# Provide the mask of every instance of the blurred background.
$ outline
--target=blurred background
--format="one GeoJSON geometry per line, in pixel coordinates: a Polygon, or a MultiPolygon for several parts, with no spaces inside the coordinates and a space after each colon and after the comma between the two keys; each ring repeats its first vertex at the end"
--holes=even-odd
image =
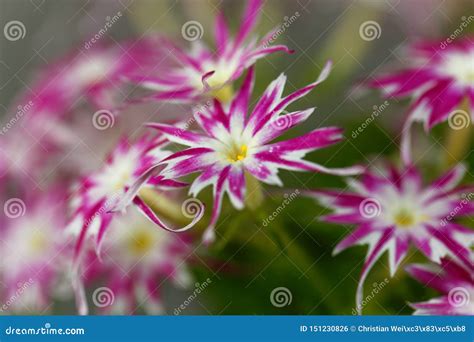
{"type": "MultiPolygon", "coordinates": [[[[307,84],[317,77],[326,60],[332,59],[334,67],[329,79],[293,107],[298,108],[317,107],[316,112],[307,124],[289,134],[297,134],[321,126],[337,125],[345,128],[345,142],[311,155],[311,159],[329,166],[382,163],[387,158],[398,161],[399,134],[409,101],[384,100],[378,93],[361,89],[358,84],[384,71],[403,65],[405,44],[421,39],[446,39],[474,12],[473,2],[466,0],[361,0],[357,1],[309,0],[267,0],[257,30],[260,37],[273,28],[280,27],[277,41],[295,50],[295,55],[275,54],[258,62],[255,97],[282,72],[288,74],[287,92],[307,84]]],[[[367,247],[352,248],[333,258],[332,249],[353,227],[322,224],[317,218],[328,211],[298,193],[306,189],[344,186],[343,180],[328,175],[282,172],[286,189],[265,188],[264,193],[268,199],[258,210],[237,212],[226,201],[219,227],[219,241],[209,250],[202,248],[189,267],[196,282],[201,284],[209,278],[212,282],[178,314],[353,314],[355,291],[367,247]],[[292,199],[267,227],[264,220],[281,206],[285,194],[292,199]],[[278,288],[284,288],[284,306],[270,300],[278,288]]],[[[4,123],[14,116],[16,99],[26,90],[41,70],[72,51],[77,52],[84,48],[84,43],[102,29],[107,22],[112,23],[101,40],[114,44],[158,32],[169,36],[185,46],[188,42],[181,35],[182,25],[191,20],[199,22],[203,28],[202,40],[212,46],[214,18],[222,6],[234,32],[238,28],[243,1],[100,0],[92,1],[66,0],[0,0],[0,28],[15,19],[24,25],[24,37],[13,42],[0,35],[0,120],[4,123]]],[[[80,166],[81,173],[97,168],[108,150],[113,147],[122,133],[133,133],[149,118],[168,119],[191,112],[183,105],[150,104],[127,111],[112,129],[90,138],[77,129],[75,139],[63,153],[60,163],[80,166]]],[[[375,266],[366,283],[365,295],[377,292],[364,306],[364,314],[412,314],[408,303],[432,298],[435,292],[420,285],[400,269],[393,278],[389,278],[388,261],[384,256],[375,266]]],[[[415,144],[423,171],[430,180],[445,169],[443,149],[446,126],[441,124],[430,138],[421,133],[415,144]]],[[[180,289],[165,283],[162,290],[165,313],[172,314],[193,292],[193,286],[180,289]]],[[[49,183],[57,176],[55,164],[38,178],[34,191],[47,191],[49,183]]],[[[75,314],[76,309],[71,299],[56,301],[50,310],[54,314],[75,314]]],[[[422,262],[423,258],[412,250],[405,263],[422,262]]],[[[473,171],[474,153],[470,150],[462,157],[473,171]]],[[[88,121],[95,110],[81,109],[88,121]]],[[[474,32],[474,23],[470,23],[462,34],[474,32]]],[[[467,220],[466,225],[474,227],[474,220],[467,220]]],[[[7,134],[22,134],[17,130],[7,134]]],[[[209,188],[204,196],[210,196],[209,188]]]]}

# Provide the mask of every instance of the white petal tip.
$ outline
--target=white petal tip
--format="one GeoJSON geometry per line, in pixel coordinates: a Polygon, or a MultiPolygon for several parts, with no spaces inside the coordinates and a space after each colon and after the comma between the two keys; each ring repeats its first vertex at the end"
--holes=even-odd
{"type": "Polygon", "coordinates": [[[202,239],[203,244],[207,247],[211,245],[215,240],[215,228],[211,226],[207,228],[204,233],[202,239]]]}

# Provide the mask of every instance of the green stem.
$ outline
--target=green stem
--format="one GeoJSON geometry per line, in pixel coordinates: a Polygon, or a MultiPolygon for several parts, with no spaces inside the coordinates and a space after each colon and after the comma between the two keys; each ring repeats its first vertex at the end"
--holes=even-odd
{"type": "MultiPolygon", "coordinates": [[[[452,125],[448,128],[446,140],[446,152],[444,158],[444,166],[449,168],[463,160],[469,148],[472,135],[472,124],[469,123],[470,115],[470,107],[469,102],[466,98],[459,107],[458,111],[459,119],[466,120],[461,123],[467,122],[467,125],[463,125],[458,129],[451,127],[452,125]]],[[[453,123],[456,127],[456,114],[453,118],[453,123]]]]}

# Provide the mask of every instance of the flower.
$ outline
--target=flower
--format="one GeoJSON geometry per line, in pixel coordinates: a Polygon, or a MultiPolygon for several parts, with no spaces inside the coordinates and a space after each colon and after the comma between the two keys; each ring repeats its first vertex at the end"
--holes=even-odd
{"type": "Polygon", "coordinates": [[[0,291],[2,305],[0,311],[29,313],[47,311],[53,298],[59,296],[58,288],[67,285],[65,267],[71,255],[68,241],[62,229],[65,223],[65,218],[63,205],[65,198],[58,189],[48,189],[48,193],[42,194],[28,195],[28,199],[12,198],[4,203],[4,208],[6,219],[2,221],[0,232],[0,276],[2,280],[2,287],[0,291]]]}
{"type": "Polygon", "coordinates": [[[161,70],[159,76],[150,75],[148,70],[146,75],[137,75],[128,78],[132,81],[157,92],[150,97],[156,100],[164,100],[186,102],[197,102],[203,97],[217,97],[225,102],[231,98],[232,94],[231,82],[239,78],[245,70],[267,55],[279,51],[293,52],[283,45],[267,46],[267,42],[273,31],[257,44],[255,40],[248,42],[248,38],[255,26],[262,6],[262,0],[249,0],[242,19],[242,25],[237,35],[233,38],[229,37],[228,27],[222,12],[218,15],[215,26],[216,51],[213,51],[200,42],[194,42],[191,51],[187,52],[167,39],[162,39],[160,45],[169,50],[169,54],[174,57],[176,65],[171,65],[167,71],[161,70]]]}
{"type": "MultiPolygon", "coordinates": [[[[136,41],[126,42],[117,46],[99,46],[76,53],[72,53],[58,61],[52,62],[51,66],[40,72],[29,87],[14,103],[8,110],[12,115],[10,122],[0,130],[0,168],[0,177],[7,173],[31,182],[42,183],[45,177],[53,173],[49,167],[51,163],[56,168],[60,163],[58,157],[62,162],[65,154],[76,149],[80,140],[76,134],[77,130],[81,129],[81,138],[87,132],[84,126],[84,114],[91,115],[94,124],[100,124],[101,120],[114,120],[114,114],[109,110],[119,105],[118,98],[124,91],[124,76],[145,68],[155,59],[149,56],[154,54],[153,40],[149,38],[136,41]],[[82,99],[87,99],[99,109],[97,119],[90,114],[90,110],[80,112],[77,108],[82,99]]],[[[98,133],[88,118],[87,125],[94,133],[98,133]]]]}
{"type": "MultiPolygon", "coordinates": [[[[383,89],[387,96],[396,97],[412,96],[414,100],[403,129],[402,146],[402,156],[406,164],[410,164],[410,129],[413,122],[420,121],[424,123],[425,130],[429,131],[433,126],[447,120],[452,112],[458,109],[464,100],[470,100],[471,115],[474,119],[474,62],[474,44],[471,36],[454,41],[448,45],[443,42],[426,42],[413,45],[410,50],[410,58],[412,65],[408,68],[394,73],[379,77],[369,83],[371,87],[383,89]]],[[[467,112],[465,120],[469,120],[467,112]]]]}
{"type": "Polygon", "coordinates": [[[158,166],[167,165],[160,174],[173,179],[197,172],[201,173],[192,183],[189,193],[195,196],[205,187],[212,184],[214,192],[214,205],[210,223],[203,240],[210,243],[214,238],[214,227],[219,216],[224,193],[227,193],[234,207],[238,209],[243,209],[246,189],[246,177],[253,177],[262,182],[281,186],[282,183],[277,174],[279,169],[320,172],[342,175],[356,174],[363,170],[359,167],[336,169],[330,169],[318,164],[302,160],[307,153],[334,144],[342,139],[341,129],[334,127],[320,128],[296,138],[274,143],[269,143],[291,128],[305,121],[313,113],[314,108],[282,114],[287,106],[307,94],[328,76],[332,64],[328,63],[315,82],[284,97],[282,95],[286,77],[282,74],[270,84],[248,117],[247,113],[254,82],[254,70],[250,69],[240,90],[226,110],[218,100],[214,101],[212,106],[196,113],[194,118],[203,131],[200,133],[160,123],[150,123],[149,126],[159,130],[171,141],[189,147],[165,158],[158,166]]]}
{"type": "Polygon", "coordinates": [[[416,264],[407,266],[407,271],[416,279],[420,282],[440,292],[443,296],[424,302],[414,303],[410,305],[416,310],[413,314],[420,315],[474,315],[474,284],[473,273],[467,270],[451,260],[447,259],[443,259],[440,266],[436,265],[420,265],[416,264]]]}
{"type": "Polygon", "coordinates": [[[133,314],[140,306],[149,314],[164,314],[161,298],[160,289],[167,279],[181,287],[187,287],[191,281],[191,277],[186,267],[186,262],[192,251],[191,239],[185,234],[171,234],[162,230],[158,230],[142,215],[136,211],[129,211],[119,219],[112,223],[107,238],[102,247],[102,256],[100,261],[95,253],[89,253],[82,263],[82,280],[79,288],[77,300],[80,314],[87,314],[88,309],[83,290],[84,282],[90,288],[96,287],[92,295],[92,301],[100,312],[114,314],[133,314]]]}
{"type": "Polygon", "coordinates": [[[31,102],[32,106],[27,115],[37,117],[62,117],[68,114],[83,96],[99,109],[110,109],[117,105],[116,101],[118,96],[122,96],[121,90],[124,83],[125,76],[130,75],[150,67],[157,60],[151,56],[157,56],[156,41],[150,38],[134,41],[129,41],[117,46],[98,44],[91,49],[72,52],[38,73],[37,77],[28,88],[29,90],[18,99],[18,105],[24,105],[31,102]]]}
{"type": "Polygon", "coordinates": [[[132,185],[137,182],[141,185],[158,187],[163,189],[184,187],[185,183],[163,178],[159,175],[155,175],[153,166],[167,156],[169,152],[163,149],[167,142],[161,137],[143,136],[132,144],[126,138],[122,139],[107,159],[105,165],[99,170],[83,178],[76,187],[71,201],[73,209],[72,219],[68,225],[68,232],[76,237],[75,257],[76,262],[83,249],[85,240],[94,239],[97,251],[100,256],[101,245],[104,235],[116,213],[111,213],[112,209],[120,203],[126,202],[121,208],[122,213],[129,203],[133,202],[142,213],[156,224],[164,229],[172,231],[183,231],[193,226],[203,216],[203,210],[198,210],[192,222],[184,228],[174,230],[158,218],[141,197],[132,185]]]}
{"type": "Polygon", "coordinates": [[[412,166],[400,173],[394,166],[388,166],[381,176],[367,171],[361,181],[351,180],[349,184],[352,191],[346,192],[330,190],[316,190],[309,193],[323,204],[335,210],[335,212],[322,218],[328,222],[357,225],[355,231],[340,242],[335,248],[334,253],[338,253],[348,247],[360,244],[369,244],[369,249],[362,270],[356,297],[357,304],[361,303],[364,282],[371,268],[384,252],[388,251],[390,272],[392,276],[408,252],[411,243],[432,261],[439,263],[442,257],[449,256],[457,260],[468,268],[473,269],[470,247],[474,242],[474,231],[457,224],[454,220],[458,217],[474,213],[474,206],[469,202],[473,193],[464,198],[462,194],[468,190],[464,187],[455,187],[464,176],[465,168],[461,165],[452,169],[428,186],[424,187],[419,172],[412,166]]]}

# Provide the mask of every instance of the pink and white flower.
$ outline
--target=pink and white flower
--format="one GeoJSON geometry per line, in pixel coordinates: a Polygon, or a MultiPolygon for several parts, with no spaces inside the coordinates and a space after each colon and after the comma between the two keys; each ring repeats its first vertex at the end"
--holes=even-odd
{"type": "Polygon", "coordinates": [[[151,220],[164,229],[174,231],[183,231],[194,225],[203,216],[203,210],[197,211],[193,221],[184,228],[174,230],[157,217],[134,189],[133,184],[137,182],[150,186],[161,188],[179,188],[185,186],[185,183],[167,179],[160,175],[154,175],[154,166],[171,153],[163,149],[167,142],[164,138],[144,136],[132,143],[123,138],[107,159],[105,165],[99,170],[82,179],[75,189],[72,201],[73,211],[72,219],[68,226],[68,231],[77,238],[75,253],[76,261],[84,247],[84,242],[90,239],[95,240],[96,250],[100,253],[100,245],[106,231],[117,213],[110,212],[114,207],[123,200],[125,194],[132,194],[127,204],[131,202],[151,220]]]}
{"type": "Polygon", "coordinates": [[[443,295],[425,302],[421,302],[410,304],[415,310],[414,315],[474,315],[474,282],[473,273],[468,271],[451,260],[447,259],[443,259],[440,265],[411,265],[407,267],[407,271],[416,279],[423,284],[436,290],[443,295]]]}
{"type": "Polygon", "coordinates": [[[253,110],[249,111],[249,104],[254,82],[254,70],[250,69],[240,90],[226,110],[218,100],[214,101],[212,106],[196,113],[195,118],[202,131],[197,132],[159,123],[150,123],[149,126],[159,130],[171,141],[189,147],[167,157],[158,165],[167,164],[161,173],[164,177],[173,179],[194,173],[201,173],[191,184],[190,193],[195,197],[204,187],[213,184],[214,204],[210,224],[204,236],[204,241],[209,242],[214,239],[214,228],[220,214],[223,197],[227,193],[234,207],[238,209],[243,209],[246,190],[246,177],[251,176],[264,183],[281,186],[282,182],[277,174],[279,169],[320,172],[341,175],[357,174],[363,170],[359,167],[332,169],[302,159],[307,153],[326,147],[342,140],[342,130],[335,127],[319,128],[299,137],[278,142],[270,143],[293,127],[304,122],[313,112],[314,108],[284,114],[285,108],[307,94],[328,76],[330,69],[330,63],[328,63],[317,80],[313,83],[286,96],[282,96],[286,78],[283,74],[271,83],[260,98],[253,110]]]}
{"type": "Polygon", "coordinates": [[[123,91],[125,77],[142,72],[157,60],[151,56],[158,56],[155,39],[147,38],[142,40],[125,42],[121,45],[97,45],[90,49],[71,53],[40,73],[38,77],[29,88],[28,92],[19,99],[18,103],[22,105],[31,101],[34,105],[27,115],[31,116],[62,117],[71,111],[76,104],[83,98],[87,99],[99,109],[111,109],[118,105],[117,99],[124,96],[123,91]]]}
{"type": "Polygon", "coordinates": [[[455,223],[456,218],[474,213],[474,205],[463,197],[470,188],[456,186],[463,177],[465,170],[463,166],[457,166],[429,185],[423,186],[420,174],[414,167],[409,167],[401,173],[394,167],[388,167],[381,176],[367,171],[361,181],[353,180],[349,182],[350,191],[316,190],[310,193],[325,206],[335,209],[333,213],[322,218],[328,222],[343,224],[354,224],[358,227],[335,247],[334,254],[351,246],[363,244],[369,244],[368,254],[363,266],[356,297],[357,307],[360,312],[363,289],[363,284],[370,270],[384,252],[388,251],[390,272],[392,276],[408,252],[410,245],[413,245],[431,260],[440,263],[442,257],[450,256],[472,271],[473,269],[473,255],[470,248],[474,243],[474,231],[455,223]]]}
{"type": "Polygon", "coordinates": [[[2,286],[0,294],[2,304],[1,311],[11,312],[19,312],[28,314],[46,311],[49,307],[53,298],[60,295],[56,289],[67,284],[66,266],[72,255],[69,248],[69,243],[62,229],[65,223],[65,218],[63,205],[65,198],[57,190],[49,189],[47,194],[23,200],[19,198],[12,198],[3,203],[5,218],[1,220],[2,224],[0,231],[0,275],[2,286]]]}
{"type": "MultiPolygon", "coordinates": [[[[95,253],[89,253],[81,265],[83,282],[93,289],[92,296],[92,301],[98,312],[113,314],[136,314],[141,308],[148,314],[163,314],[164,310],[161,298],[161,288],[165,282],[170,281],[180,287],[187,287],[191,282],[191,276],[187,269],[187,259],[191,256],[192,248],[190,237],[184,234],[171,234],[163,230],[157,229],[142,215],[136,211],[129,211],[119,219],[113,222],[108,232],[102,248],[102,256],[100,261],[95,253]]],[[[79,292],[78,303],[80,313],[85,314],[89,311],[82,287],[79,292]]]]}
{"type": "Polygon", "coordinates": [[[184,102],[195,102],[205,97],[216,97],[222,100],[230,100],[232,93],[232,82],[241,76],[243,72],[261,58],[278,51],[293,52],[283,45],[266,46],[273,32],[257,43],[256,39],[248,39],[257,22],[262,6],[262,0],[249,0],[241,21],[242,25],[236,36],[231,38],[223,13],[219,14],[216,21],[215,30],[216,50],[214,51],[205,46],[202,42],[194,42],[192,49],[188,52],[168,40],[163,39],[160,45],[168,49],[175,60],[175,65],[169,67],[169,70],[161,70],[158,76],[148,74],[130,77],[130,80],[157,92],[151,98],[158,100],[164,100],[184,102]]]}
{"type": "MultiPolygon", "coordinates": [[[[414,101],[411,107],[403,129],[402,146],[402,157],[408,165],[411,159],[410,152],[410,128],[413,123],[419,121],[423,123],[426,131],[430,131],[433,126],[447,120],[454,111],[460,109],[461,103],[465,100],[470,102],[471,119],[474,119],[474,62],[474,38],[469,36],[452,42],[448,45],[444,42],[428,42],[413,45],[409,51],[411,66],[401,71],[378,77],[369,83],[370,87],[381,88],[387,96],[399,98],[408,96],[413,97],[414,101]]],[[[466,118],[462,120],[470,120],[469,113],[465,113],[466,118]]]]}

